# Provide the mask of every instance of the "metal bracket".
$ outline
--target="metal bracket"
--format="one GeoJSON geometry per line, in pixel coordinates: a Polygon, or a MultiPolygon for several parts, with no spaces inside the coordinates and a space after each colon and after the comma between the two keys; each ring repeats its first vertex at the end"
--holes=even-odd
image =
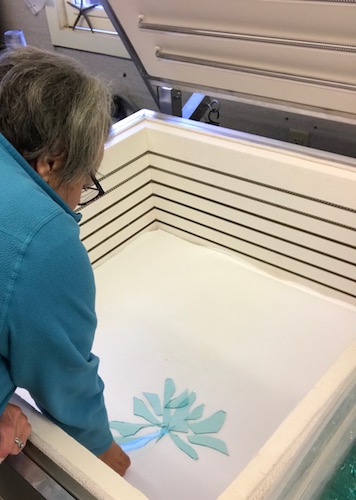
{"type": "Polygon", "coordinates": [[[168,114],[181,117],[182,115],[182,110],[181,91],[170,87],[166,87],[162,86],[163,87],[158,87],[158,96],[159,108],[162,113],[168,114]]]}
{"type": "Polygon", "coordinates": [[[170,87],[160,86],[162,87],[158,87],[158,95],[159,107],[161,112],[167,114],[197,121],[200,121],[209,108],[210,100],[208,96],[197,92],[192,94],[184,106],[182,108],[182,96],[181,91],[170,87]]]}
{"type": "Polygon", "coordinates": [[[204,94],[196,92],[197,93],[193,93],[183,108],[182,114],[183,118],[192,119],[190,120],[200,121],[209,108],[210,98],[204,94]]]}

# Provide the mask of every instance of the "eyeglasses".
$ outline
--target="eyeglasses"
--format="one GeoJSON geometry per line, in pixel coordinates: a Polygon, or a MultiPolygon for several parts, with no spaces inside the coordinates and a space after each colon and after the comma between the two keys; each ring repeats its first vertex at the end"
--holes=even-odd
{"type": "Polygon", "coordinates": [[[87,205],[105,194],[104,190],[100,184],[94,176],[90,176],[93,183],[92,185],[87,187],[83,188],[78,206],[83,207],[87,205]]]}

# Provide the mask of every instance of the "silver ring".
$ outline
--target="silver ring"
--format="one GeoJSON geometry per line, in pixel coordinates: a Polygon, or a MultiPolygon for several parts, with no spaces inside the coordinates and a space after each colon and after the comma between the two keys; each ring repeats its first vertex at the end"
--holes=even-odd
{"type": "Polygon", "coordinates": [[[16,437],[15,438],[14,440],[15,442],[21,450],[24,446],[24,443],[20,438],[16,437]]]}

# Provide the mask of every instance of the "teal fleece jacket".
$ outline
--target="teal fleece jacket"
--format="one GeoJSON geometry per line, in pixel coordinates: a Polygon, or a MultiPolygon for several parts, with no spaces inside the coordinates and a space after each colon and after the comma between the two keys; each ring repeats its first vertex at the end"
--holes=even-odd
{"type": "Polygon", "coordinates": [[[42,179],[0,133],[0,415],[17,387],[27,389],[43,413],[88,449],[98,455],[107,450],[112,441],[103,395],[104,384],[98,374],[98,359],[91,351],[96,326],[95,303],[95,288],[93,274],[87,253],[79,238],[78,222],[81,216],[74,213],[56,193],[42,179]]]}

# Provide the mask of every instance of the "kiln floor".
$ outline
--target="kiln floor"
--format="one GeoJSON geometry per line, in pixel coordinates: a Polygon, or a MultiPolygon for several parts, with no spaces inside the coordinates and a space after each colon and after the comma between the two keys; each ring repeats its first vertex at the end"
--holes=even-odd
{"type": "Polygon", "coordinates": [[[159,230],[143,234],[116,255],[96,269],[98,327],[93,351],[101,358],[100,373],[106,384],[105,397],[110,419],[128,422],[142,422],[142,418],[133,415],[133,396],[144,399],[143,392],[155,393],[163,397],[164,379],[173,378],[178,394],[186,389],[196,392],[196,405],[205,404],[205,417],[223,409],[227,415],[222,429],[215,435],[226,443],[230,456],[202,446],[194,446],[199,455],[199,460],[193,460],[180,450],[168,436],[130,453],[132,465],[125,478],[153,500],[216,499],[247,464],[285,418],[355,338],[356,309],[339,303],[266,275],[237,259],[214,250],[199,246],[159,230]]]}

